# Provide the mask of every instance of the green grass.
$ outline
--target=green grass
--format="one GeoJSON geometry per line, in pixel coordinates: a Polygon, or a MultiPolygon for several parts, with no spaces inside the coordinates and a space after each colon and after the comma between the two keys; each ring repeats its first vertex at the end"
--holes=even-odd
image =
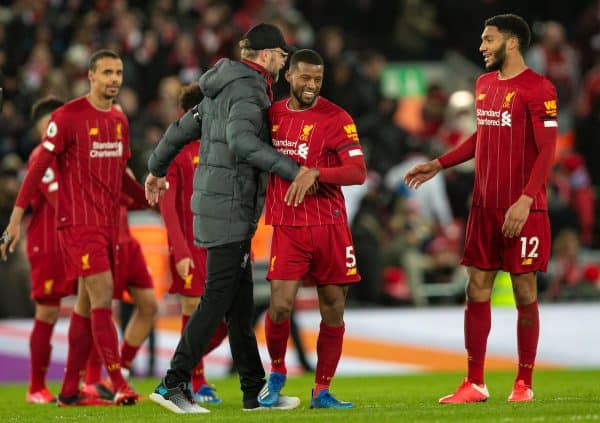
{"type": "MultiPolygon", "coordinates": [[[[510,404],[506,400],[512,386],[513,372],[488,372],[486,381],[492,397],[485,403],[465,405],[443,406],[437,404],[437,398],[453,391],[459,383],[462,375],[454,373],[442,373],[406,376],[336,377],[331,391],[340,399],[354,401],[356,408],[351,410],[312,410],[308,408],[313,376],[290,377],[283,391],[287,394],[301,396],[302,404],[297,410],[247,413],[241,412],[241,394],[237,378],[213,380],[223,401],[222,405],[210,407],[214,411],[210,414],[177,416],[147,400],[143,401],[132,407],[76,407],[64,409],[49,405],[31,405],[24,403],[26,385],[5,385],[0,388],[0,415],[4,421],[44,422],[48,421],[99,422],[143,422],[186,421],[261,422],[281,421],[290,422],[318,421],[322,423],[337,422],[391,422],[434,421],[442,422],[483,421],[503,422],[520,421],[542,422],[551,421],[600,421],[600,371],[538,371],[535,375],[536,401],[528,404],[510,404]]],[[[144,395],[149,395],[158,381],[153,379],[134,381],[135,388],[144,395]]],[[[49,386],[54,393],[58,390],[58,385],[49,386]]]]}

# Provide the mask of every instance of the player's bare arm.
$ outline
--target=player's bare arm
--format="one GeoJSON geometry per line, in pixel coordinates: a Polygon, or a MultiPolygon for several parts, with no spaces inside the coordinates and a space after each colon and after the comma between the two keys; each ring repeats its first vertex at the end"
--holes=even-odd
{"type": "Polygon", "coordinates": [[[416,189],[425,182],[429,180],[435,176],[442,168],[442,167],[438,159],[436,159],[431,161],[423,163],[418,164],[414,166],[408,171],[404,177],[404,183],[410,188],[416,189]]]}

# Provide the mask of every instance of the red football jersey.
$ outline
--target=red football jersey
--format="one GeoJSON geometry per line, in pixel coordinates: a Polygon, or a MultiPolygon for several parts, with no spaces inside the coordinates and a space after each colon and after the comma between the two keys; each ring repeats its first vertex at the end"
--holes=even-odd
{"type": "MultiPolygon", "coordinates": [[[[269,110],[272,144],[281,153],[310,168],[317,167],[340,167],[342,154],[351,157],[362,155],[356,127],[351,117],[342,108],[322,97],[318,97],[313,107],[303,110],[292,110],[287,107],[288,99],[273,103],[269,110]]],[[[266,223],[272,225],[305,226],[347,223],[347,217],[343,195],[339,185],[320,183],[318,191],[315,195],[307,195],[302,203],[296,207],[285,205],[284,196],[291,183],[271,173],[267,191],[266,207],[266,223]]]]}
{"type": "Polygon", "coordinates": [[[161,202],[161,211],[166,225],[171,251],[177,261],[190,253],[185,249],[200,248],[194,245],[193,222],[193,215],[191,209],[191,200],[193,192],[193,182],[194,174],[199,162],[200,141],[194,141],[185,145],[170,165],[167,172],[166,179],[169,185],[164,197],[161,202]],[[175,218],[171,217],[172,212],[176,214],[175,218]]]}
{"type": "MultiPolygon", "coordinates": [[[[59,251],[58,238],[56,229],[55,214],[59,184],[56,163],[52,163],[47,169],[38,188],[31,199],[32,215],[27,232],[27,250],[28,256],[36,254],[50,254],[59,251]]],[[[41,150],[42,146],[37,146],[30,155],[29,162],[32,162],[41,150]]]]}
{"type": "Polygon", "coordinates": [[[61,184],[58,197],[57,218],[58,227],[75,225],[100,226],[115,226],[119,224],[119,201],[121,194],[123,173],[130,154],[128,121],[125,115],[115,107],[107,111],[95,108],[85,96],[70,102],[54,111],[41,146],[56,155],[61,184]]]}
{"type": "MultiPolygon", "coordinates": [[[[476,85],[476,93],[477,137],[475,151],[475,179],[472,205],[486,207],[507,209],[522,195],[530,177],[534,162],[537,157],[540,146],[546,143],[555,143],[557,131],[557,96],[555,88],[547,79],[531,70],[527,69],[513,78],[500,80],[497,72],[486,73],[479,78],[476,85]]],[[[532,210],[547,210],[546,188],[545,183],[533,198],[532,210]]]]}

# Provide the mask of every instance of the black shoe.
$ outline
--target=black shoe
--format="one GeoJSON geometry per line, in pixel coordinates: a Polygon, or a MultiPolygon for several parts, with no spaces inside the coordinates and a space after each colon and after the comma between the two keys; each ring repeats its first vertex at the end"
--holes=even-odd
{"type": "Polygon", "coordinates": [[[204,413],[208,413],[211,411],[199,406],[194,400],[185,382],[181,382],[175,388],[168,388],[163,378],[160,384],[156,387],[155,391],[149,396],[150,400],[175,413],[181,414],[204,413]]]}

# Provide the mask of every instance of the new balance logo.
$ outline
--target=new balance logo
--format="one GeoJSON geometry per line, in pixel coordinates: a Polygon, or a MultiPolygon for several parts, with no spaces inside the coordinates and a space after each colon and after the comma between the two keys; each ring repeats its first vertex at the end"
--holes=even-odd
{"type": "Polygon", "coordinates": [[[501,126],[507,126],[511,127],[512,123],[512,119],[511,115],[508,111],[504,111],[501,116],[501,126]]]}
{"type": "Polygon", "coordinates": [[[82,256],[81,259],[82,270],[88,270],[91,268],[90,263],[90,255],[88,254],[86,254],[82,256]]]}
{"type": "Polygon", "coordinates": [[[191,273],[187,275],[186,275],[184,279],[184,289],[191,289],[192,287],[193,274],[191,273]]]}

